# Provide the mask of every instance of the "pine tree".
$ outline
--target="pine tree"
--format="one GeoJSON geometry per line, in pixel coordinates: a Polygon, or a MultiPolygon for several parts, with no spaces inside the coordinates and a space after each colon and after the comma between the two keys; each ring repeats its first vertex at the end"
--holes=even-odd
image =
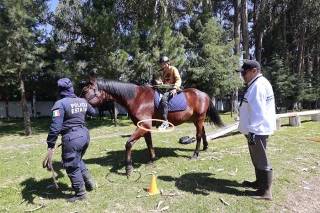
{"type": "Polygon", "coordinates": [[[0,46],[0,52],[2,64],[0,71],[1,74],[15,74],[17,79],[13,79],[17,87],[20,91],[21,97],[21,103],[26,133],[27,136],[32,134],[30,119],[26,100],[25,89],[25,75],[29,75],[40,69],[42,67],[43,63],[41,56],[46,51],[42,47],[42,43],[44,34],[42,30],[39,29],[40,23],[47,19],[48,10],[47,5],[44,0],[2,0],[0,3],[1,12],[0,21],[0,35],[1,39],[0,46]]]}
{"type": "MultiPolygon", "coordinates": [[[[206,92],[211,96],[222,99],[233,90],[241,85],[241,81],[235,70],[237,68],[239,55],[233,55],[234,42],[228,42],[229,35],[228,32],[224,32],[221,26],[218,25],[215,19],[210,19],[197,35],[198,39],[196,44],[194,45],[193,50],[189,55],[190,67],[187,72],[188,82],[188,86],[197,88],[206,92]]],[[[201,26],[200,21],[197,26],[201,26]]]]}
{"type": "Polygon", "coordinates": [[[290,70],[287,65],[283,64],[278,55],[274,55],[273,60],[269,64],[264,66],[262,72],[265,77],[269,80],[273,88],[274,93],[275,97],[276,107],[283,107],[290,108],[294,102],[297,102],[303,99],[303,92],[305,85],[300,79],[295,76],[291,74],[290,70]]]}

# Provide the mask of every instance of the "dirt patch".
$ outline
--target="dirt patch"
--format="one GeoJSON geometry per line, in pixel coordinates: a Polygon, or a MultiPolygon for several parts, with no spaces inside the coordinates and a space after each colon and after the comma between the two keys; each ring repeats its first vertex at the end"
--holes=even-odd
{"type": "Polygon", "coordinates": [[[288,200],[284,203],[283,212],[287,212],[308,213],[316,213],[320,212],[320,177],[318,176],[313,176],[310,180],[306,181],[301,179],[300,184],[296,187],[294,187],[294,190],[288,190],[287,194],[288,198],[288,200]]]}

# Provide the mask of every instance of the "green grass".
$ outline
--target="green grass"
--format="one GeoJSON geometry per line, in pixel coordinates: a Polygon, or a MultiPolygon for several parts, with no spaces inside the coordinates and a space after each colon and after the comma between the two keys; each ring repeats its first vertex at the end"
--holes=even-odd
{"type": "MultiPolygon", "coordinates": [[[[168,212],[282,212],[289,198],[288,191],[293,192],[303,180],[307,181],[311,178],[319,176],[319,168],[320,158],[318,152],[320,144],[306,139],[319,139],[320,122],[312,122],[305,118],[301,127],[290,127],[284,119],[281,127],[269,140],[268,149],[269,157],[274,171],[273,202],[259,201],[246,196],[240,183],[245,179],[254,179],[254,170],[249,155],[246,142],[244,136],[235,131],[224,137],[209,141],[209,152],[201,151],[199,158],[195,161],[191,161],[190,157],[193,153],[196,144],[182,145],[178,143],[180,136],[194,136],[195,130],[192,123],[186,123],[177,127],[173,133],[153,133],[153,143],[156,153],[159,158],[151,168],[146,166],[149,156],[144,139],[140,139],[133,147],[132,155],[135,171],[128,179],[124,174],[125,143],[136,127],[124,117],[119,117],[119,126],[115,127],[109,120],[100,121],[96,119],[87,122],[91,135],[91,143],[84,159],[92,175],[100,187],[89,193],[89,199],[81,202],[73,203],[68,203],[64,200],[69,197],[71,188],[69,179],[60,165],[61,156],[61,150],[57,149],[53,157],[57,179],[60,189],[46,188],[53,184],[51,173],[42,168],[42,162],[46,154],[46,138],[51,119],[45,118],[32,120],[33,136],[29,137],[23,136],[24,132],[23,120],[17,119],[9,120],[0,120],[0,212],[23,212],[37,208],[40,204],[44,206],[34,212],[149,212],[156,209],[157,204],[162,201],[160,208],[169,206],[168,212]],[[146,191],[149,187],[151,179],[151,174],[155,174],[157,187],[163,190],[164,195],[156,195],[148,196],[146,191]],[[221,198],[231,205],[226,205],[221,202],[221,198]]],[[[228,112],[221,116],[225,123],[232,123],[233,119],[228,112]]],[[[216,130],[215,127],[206,126],[207,134],[216,130]]]]}

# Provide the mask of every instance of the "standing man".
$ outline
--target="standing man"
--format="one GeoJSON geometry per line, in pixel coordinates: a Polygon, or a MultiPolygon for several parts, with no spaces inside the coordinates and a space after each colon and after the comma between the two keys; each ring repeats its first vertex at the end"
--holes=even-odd
{"type": "Polygon", "coordinates": [[[88,199],[87,190],[91,190],[97,185],[92,179],[88,170],[82,159],[88,147],[90,140],[90,135],[88,130],[84,124],[86,113],[90,115],[95,114],[95,110],[85,99],[79,98],[75,95],[72,83],[68,78],[63,78],[57,81],[58,89],[61,99],[56,102],[52,108],[52,120],[47,139],[48,151],[57,149],[55,146],[59,133],[62,137],[62,165],[71,181],[72,187],[75,191],[75,196],[68,199],[67,202],[74,202],[78,200],[88,199]]]}
{"type": "Polygon", "coordinates": [[[269,135],[273,134],[274,130],[276,130],[275,102],[273,90],[270,83],[261,73],[260,64],[254,60],[247,60],[242,67],[235,71],[240,72],[247,86],[247,88],[243,99],[240,105],[240,116],[239,131],[246,136],[248,143],[249,150],[252,162],[255,168],[256,180],[252,182],[244,180],[243,185],[258,189],[255,191],[246,190],[247,194],[257,199],[261,199],[272,200],[271,185],[272,187],[273,172],[266,151],[268,139],[269,135]]]}
{"type": "Polygon", "coordinates": [[[173,89],[170,88],[170,90],[166,89],[162,94],[162,97],[160,103],[162,115],[162,117],[164,121],[158,129],[159,131],[163,131],[167,129],[169,126],[167,117],[168,113],[168,102],[171,98],[177,94],[177,89],[180,88],[181,84],[181,78],[179,72],[176,67],[172,66],[170,66],[170,62],[168,57],[166,56],[162,56],[159,61],[160,64],[163,71],[161,80],[156,80],[157,84],[173,84],[173,89]]]}

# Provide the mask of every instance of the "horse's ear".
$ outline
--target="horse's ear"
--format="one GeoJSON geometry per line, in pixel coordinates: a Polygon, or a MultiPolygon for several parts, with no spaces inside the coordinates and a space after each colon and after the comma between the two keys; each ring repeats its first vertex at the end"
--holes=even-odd
{"type": "Polygon", "coordinates": [[[95,84],[95,79],[89,75],[88,76],[89,82],[93,84],[95,84]]]}

